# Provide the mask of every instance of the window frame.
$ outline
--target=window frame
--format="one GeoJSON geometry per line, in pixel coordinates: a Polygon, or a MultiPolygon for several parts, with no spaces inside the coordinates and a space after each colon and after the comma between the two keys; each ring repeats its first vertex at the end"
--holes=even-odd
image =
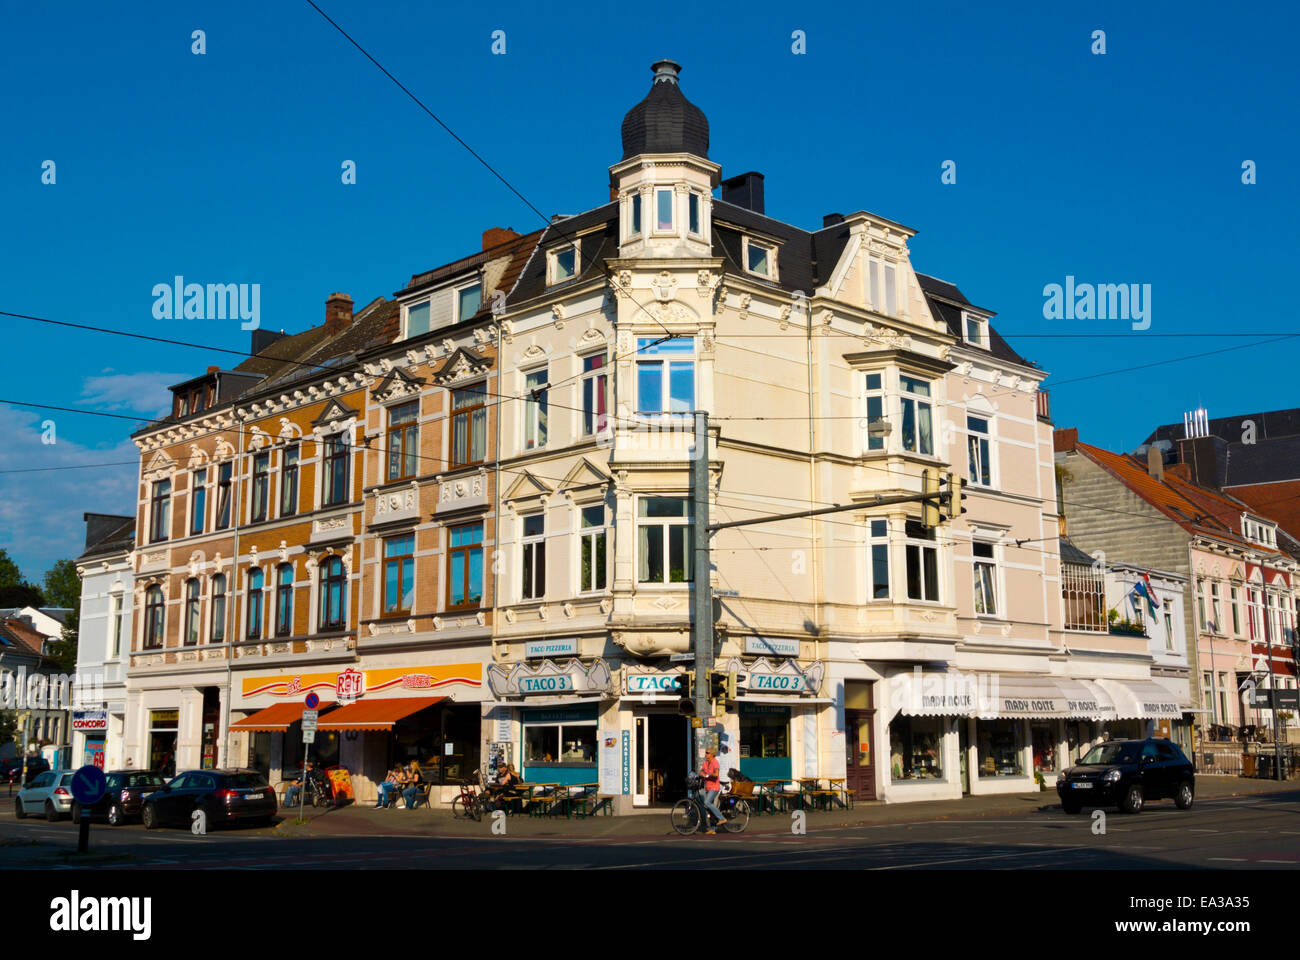
{"type": "Polygon", "coordinates": [[[452,292],[457,324],[470,319],[482,309],[483,302],[483,283],[481,277],[468,282],[455,286],[452,292]],[[467,315],[464,313],[463,298],[464,294],[475,287],[479,287],[479,300],[478,305],[473,312],[467,315]]]}
{"type": "Polygon", "coordinates": [[[380,606],[380,618],[401,618],[410,616],[414,606],[415,574],[415,532],[411,531],[381,539],[380,606]],[[396,564],[398,599],[398,603],[390,609],[389,600],[389,568],[396,564]],[[406,539],[410,540],[409,552],[389,554],[390,545],[406,539]],[[407,595],[406,580],[409,575],[411,604],[405,607],[401,602],[407,595]]]}
{"type": "Polygon", "coordinates": [[[142,650],[163,649],[165,641],[166,617],[166,603],[161,586],[152,583],[145,591],[145,615],[142,627],[142,650]]]}
{"type": "Polygon", "coordinates": [[[347,622],[348,578],[346,567],[338,554],[333,554],[323,559],[318,568],[317,575],[319,586],[318,631],[346,629],[347,622]],[[330,601],[332,593],[337,593],[338,605],[338,615],[336,619],[332,619],[327,615],[332,605],[330,601]]]}
{"type": "Polygon", "coordinates": [[[580,252],[581,238],[577,238],[570,242],[558,245],[547,252],[547,286],[553,286],[569,282],[578,278],[581,274],[581,256],[580,252]],[[567,276],[560,277],[560,256],[571,251],[573,255],[573,265],[572,272],[567,276]]]}
{"type": "Polygon", "coordinates": [[[692,190],[687,192],[687,213],[686,224],[688,237],[703,238],[704,234],[703,202],[702,198],[698,192],[692,190]],[[692,218],[696,223],[692,229],[692,218]]]}
{"type": "Polygon", "coordinates": [[[678,234],[677,226],[676,191],[674,186],[655,185],[652,190],[652,219],[651,236],[674,236],[678,234]],[[661,198],[666,195],[668,199],[669,222],[667,227],[662,225],[661,208],[661,198]]]}
{"type": "Polygon", "coordinates": [[[520,515],[520,569],[521,573],[520,590],[520,599],[527,601],[544,599],[546,594],[546,532],[545,511],[520,515]],[[539,521],[537,532],[529,533],[530,521],[539,521]]]}
{"type": "Polygon", "coordinates": [[[521,372],[524,379],[522,413],[522,449],[526,451],[542,449],[547,446],[549,431],[549,364],[521,372]],[[540,380],[536,386],[530,385],[539,376],[540,380]]]}
{"type": "Polygon", "coordinates": [[[488,454],[487,423],[487,386],[485,382],[451,390],[449,467],[454,468],[478,465],[485,462],[488,454]],[[482,416],[482,455],[476,459],[468,459],[473,452],[475,419],[482,416]],[[465,448],[463,454],[467,459],[463,459],[458,446],[456,426],[461,417],[465,422],[465,448]],[[477,402],[457,407],[458,398],[465,395],[477,396],[477,402]]]}
{"type": "Polygon", "coordinates": [[[301,457],[301,446],[296,442],[285,447],[281,453],[280,490],[279,516],[284,517],[295,516],[298,512],[298,500],[301,457]]]}
{"type": "Polygon", "coordinates": [[[234,487],[236,482],[234,474],[234,460],[229,460],[217,465],[217,501],[215,506],[214,525],[214,530],[222,530],[229,529],[231,525],[234,487]]]}
{"type": "Polygon", "coordinates": [[[902,451],[926,457],[934,457],[935,440],[938,424],[936,413],[937,404],[934,389],[936,381],[900,371],[898,381],[899,423],[899,446],[902,451]],[[921,429],[922,409],[929,412],[929,451],[921,449],[923,432],[921,429]],[[914,439],[915,443],[914,448],[907,445],[906,425],[908,406],[913,406],[914,439]],[[925,385],[928,392],[924,395],[911,392],[903,381],[910,381],[925,385]]]}
{"type": "Polygon", "coordinates": [[[191,513],[189,533],[192,536],[200,535],[204,532],[206,524],[207,486],[207,477],[208,471],[206,467],[194,470],[191,476],[191,492],[190,503],[191,513]]]}
{"type": "Polygon", "coordinates": [[[171,493],[172,485],[170,479],[156,480],[151,485],[149,543],[161,543],[169,541],[171,522],[171,493]]]}
{"type": "Polygon", "coordinates": [[[273,636],[284,637],[293,635],[295,576],[293,564],[285,562],[275,567],[275,608],[273,618],[273,636]],[[284,575],[287,571],[289,579],[287,585],[284,581],[284,575]]]}
{"type": "Polygon", "coordinates": [[[982,414],[973,414],[968,410],[966,415],[967,423],[967,449],[968,463],[967,478],[970,485],[992,490],[996,484],[994,464],[993,418],[982,414]],[[986,479],[977,479],[976,472],[977,458],[983,469],[982,474],[986,479]],[[983,432],[974,426],[971,421],[978,421],[984,424],[983,432]]]}
{"type": "Polygon", "coordinates": [[[778,246],[774,243],[744,235],[742,239],[742,268],[747,274],[775,282],[778,278],[778,246]],[[756,247],[763,250],[767,253],[767,272],[760,272],[751,267],[750,250],[756,247]]]}
{"type": "Polygon", "coordinates": [[[971,312],[962,310],[962,329],[963,341],[968,344],[983,349],[989,349],[988,326],[988,318],[971,312]],[[977,339],[972,339],[970,335],[971,324],[977,328],[977,339]]]}
{"type": "Polygon", "coordinates": [[[213,576],[211,583],[211,603],[209,636],[212,643],[225,642],[225,636],[228,598],[227,579],[225,575],[218,573],[213,576]]]}
{"type": "Polygon", "coordinates": [[[887,436],[873,437],[870,433],[870,425],[873,420],[888,424],[889,393],[886,382],[886,372],[883,370],[863,371],[863,449],[867,452],[886,452],[888,445],[887,436]],[[874,419],[872,412],[873,401],[878,402],[878,410],[874,419]],[[874,378],[876,385],[871,385],[874,378]]]}
{"type": "Polygon", "coordinates": [[[426,297],[416,302],[403,305],[402,322],[403,339],[408,339],[426,334],[432,331],[432,297],[426,297]],[[411,333],[410,322],[410,316],[412,309],[425,308],[428,326],[425,330],[415,333],[411,333]]]}
{"type": "Polygon", "coordinates": [[[484,542],[486,526],[482,519],[467,523],[447,526],[446,589],[446,610],[480,609],[486,592],[486,572],[484,566],[484,542]],[[453,569],[456,556],[462,558],[461,588],[464,599],[459,603],[453,603],[453,569]],[[472,600],[468,599],[471,592],[473,564],[472,559],[476,551],[478,555],[478,569],[481,580],[479,584],[479,596],[472,600]],[[454,537],[457,531],[469,530],[477,526],[477,541],[453,545],[454,537]]]}
{"type": "Polygon", "coordinates": [[[258,566],[248,569],[246,590],[247,604],[246,609],[245,638],[249,640],[257,640],[264,639],[263,632],[263,623],[265,610],[264,593],[265,575],[258,566]]]}
{"type": "Polygon", "coordinates": [[[610,367],[607,350],[600,351],[580,356],[582,371],[580,378],[580,389],[582,412],[582,426],[583,436],[595,436],[605,431],[609,421],[609,381],[610,367]],[[598,388],[600,393],[600,413],[593,409],[598,388]],[[600,362],[599,366],[588,368],[588,363],[598,358],[600,362]]]}
{"type": "Polygon", "coordinates": [[[250,523],[264,522],[269,519],[269,506],[271,458],[270,451],[261,451],[253,453],[250,489],[250,523]]]}
{"type": "Polygon", "coordinates": [[[122,651],[122,640],[124,629],[124,604],[125,594],[121,591],[110,592],[110,660],[119,658],[122,651]]]}
{"type": "Polygon", "coordinates": [[[902,263],[882,257],[871,256],[867,260],[867,279],[868,301],[872,311],[882,316],[897,318],[903,316],[900,305],[903,298],[899,296],[903,289],[899,279],[902,263]],[[890,283],[892,277],[892,303],[888,302],[891,296],[890,283]]]}
{"type": "Polygon", "coordinates": [[[346,505],[351,502],[350,489],[350,462],[351,446],[346,430],[330,434],[322,438],[324,449],[321,456],[321,504],[322,508],[346,505]],[[342,474],[341,481],[338,475],[340,468],[342,474]]]}
{"type": "Polygon", "coordinates": [[[679,496],[666,493],[637,495],[637,504],[635,517],[636,535],[636,583],[638,587],[645,586],[671,587],[680,584],[692,584],[694,580],[693,533],[693,504],[688,494],[679,496]],[[642,577],[643,563],[648,569],[650,544],[642,532],[654,527],[660,531],[661,557],[663,565],[662,578],[654,579],[642,577]],[[683,527],[686,531],[683,547],[683,579],[673,579],[671,529],[683,527]],[[681,502],[685,510],[681,516],[643,516],[643,507],[656,500],[672,500],[681,502]]]}
{"type": "Polygon", "coordinates": [[[689,417],[698,402],[698,351],[694,336],[686,335],[659,342],[663,338],[649,337],[637,337],[635,368],[636,412],[640,417],[689,417]],[[672,394],[674,367],[690,366],[691,388],[690,410],[677,411],[672,409],[674,399],[672,394]],[[658,409],[647,409],[642,402],[642,369],[657,366],[660,370],[658,409]],[[689,343],[689,351],[675,352],[671,350],[659,353],[666,348],[679,343],[689,343]],[[654,351],[647,354],[646,350],[654,351]]]}
{"type": "MultiPolygon", "coordinates": [[[[1002,619],[1000,600],[1001,593],[999,552],[997,541],[973,537],[971,547],[973,583],[973,608],[977,617],[993,619],[1002,619]],[[992,610],[985,609],[982,613],[979,608],[981,599],[986,590],[992,592],[992,610]],[[976,546],[989,550],[987,555],[976,553],[976,546]],[[982,582],[981,572],[988,574],[982,582]]],[[[983,596],[986,609],[988,605],[988,596],[983,596]]]]}
{"type": "Polygon", "coordinates": [[[419,470],[420,403],[417,398],[385,408],[385,457],[384,470],[385,482],[397,482],[417,477],[419,470]],[[394,423],[394,415],[411,410],[415,411],[412,418],[394,423]],[[393,472],[395,455],[397,459],[398,473],[393,472]]]}
{"type": "Polygon", "coordinates": [[[867,575],[866,582],[867,590],[866,603],[892,603],[891,556],[890,522],[888,518],[874,517],[867,517],[866,522],[866,548],[867,575]],[[877,592],[881,585],[878,581],[879,567],[883,562],[884,569],[884,596],[879,596],[877,592]]]}
{"type": "Polygon", "coordinates": [[[578,547],[576,551],[578,590],[579,595],[604,593],[610,588],[608,555],[610,527],[607,508],[604,502],[592,504],[577,504],[577,525],[578,547]],[[584,551],[590,554],[591,561],[591,586],[583,575],[584,551]],[[594,510],[600,510],[601,524],[587,525],[587,513],[594,510]],[[595,575],[599,566],[599,578],[595,575]],[[597,578],[602,582],[596,586],[597,578]]]}
{"type": "Polygon", "coordinates": [[[929,537],[921,536],[916,532],[920,527],[920,518],[908,517],[905,523],[904,552],[905,561],[904,576],[906,598],[908,603],[921,603],[942,604],[943,597],[942,569],[940,563],[940,546],[937,535],[933,529],[929,530],[929,537]],[[926,596],[930,571],[926,567],[926,552],[933,553],[934,597],[926,596]],[[912,596],[912,559],[915,554],[917,561],[917,577],[921,592],[921,596],[912,596]]]}
{"type": "Polygon", "coordinates": [[[643,204],[640,190],[634,190],[628,196],[627,229],[626,239],[640,238],[643,236],[643,204]]]}
{"type": "Polygon", "coordinates": [[[190,578],[185,581],[185,591],[182,628],[182,646],[197,646],[201,641],[201,592],[198,578],[190,578]]]}

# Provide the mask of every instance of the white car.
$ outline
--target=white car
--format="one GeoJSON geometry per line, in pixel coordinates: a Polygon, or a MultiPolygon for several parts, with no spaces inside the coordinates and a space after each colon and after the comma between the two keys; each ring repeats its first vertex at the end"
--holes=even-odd
{"type": "Polygon", "coordinates": [[[47,820],[53,822],[70,815],[73,800],[71,788],[75,771],[69,770],[45,771],[39,775],[26,787],[16,795],[14,809],[16,818],[20,819],[43,812],[47,820]]]}

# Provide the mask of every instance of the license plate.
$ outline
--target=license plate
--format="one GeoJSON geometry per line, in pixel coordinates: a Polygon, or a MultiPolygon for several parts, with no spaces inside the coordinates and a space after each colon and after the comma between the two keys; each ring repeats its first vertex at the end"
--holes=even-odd
{"type": "Polygon", "coordinates": [[[255,794],[247,794],[244,799],[249,800],[256,800],[265,798],[263,793],[257,793],[255,794]]]}
{"type": "Polygon", "coordinates": [[[1093,788],[1093,784],[1089,782],[1078,781],[1073,783],[1072,786],[1077,789],[1089,789],[1093,788]]]}

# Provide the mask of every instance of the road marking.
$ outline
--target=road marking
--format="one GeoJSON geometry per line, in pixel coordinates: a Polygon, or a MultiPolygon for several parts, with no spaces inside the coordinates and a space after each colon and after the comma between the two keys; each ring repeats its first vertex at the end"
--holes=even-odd
{"type": "Polygon", "coordinates": [[[869,868],[877,870],[910,869],[914,867],[927,866],[995,859],[1004,859],[1010,857],[1022,857],[1038,855],[1047,853],[1062,854],[1070,851],[1086,849],[1079,845],[1067,847],[1051,847],[1036,851],[1027,851],[1023,853],[1015,853],[993,854],[982,856],[925,861],[920,863],[869,868]]]}
{"type": "Polygon", "coordinates": [[[1208,861],[1227,862],[1249,862],[1244,858],[1235,858],[1213,857],[1211,858],[1207,858],[1208,861]]]}

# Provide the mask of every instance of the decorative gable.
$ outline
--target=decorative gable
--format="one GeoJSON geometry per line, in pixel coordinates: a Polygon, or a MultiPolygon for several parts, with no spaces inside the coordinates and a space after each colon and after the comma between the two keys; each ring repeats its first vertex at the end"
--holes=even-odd
{"type": "Polygon", "coordinates": [[[503,502],[510,502],[536,498],[540,499],[552,493],[552,488],[526,470],[524,470],[506,492],[503,498],[503,502]]]}
{"type": "Polygon", "coordinates": [[[358,411],[347,406],[336,398],[329,401],[318,418],[312,422],[312,427],[319,427],[326,424],[333,424],[343,420],[354,419],[358,416],[358,411]]]}
{"type": "Polygon", "coordinates": [[[484,376],[491,370],[491,361],[475,357],[463,348],[457,348],[433,374],[433,378],[438,384],[447,385],[484,376]]]}
{"type": "Polygon", "coordinates": [[[412,376],[403,369],[395,366],[387,375],[372,388],[371,395],[376,402],[385,403],[403,397],[414,397],[419,395],[420,389],[426,381],[412,376]]]}
{"type": "Polygon", "coordinates": [[[170,478],[176,470],[176,463],[160,449],[150,461],[145,471],[145,480],[152,482],[170,478]]]}
{"type": "Polygon", "coordinates": [[[599,494],[598,488],[610,482],[610,476],[585,457],[579,460],[568,473],[558,487],[559,492],[570,497],[594,496],[599,494]]]}

